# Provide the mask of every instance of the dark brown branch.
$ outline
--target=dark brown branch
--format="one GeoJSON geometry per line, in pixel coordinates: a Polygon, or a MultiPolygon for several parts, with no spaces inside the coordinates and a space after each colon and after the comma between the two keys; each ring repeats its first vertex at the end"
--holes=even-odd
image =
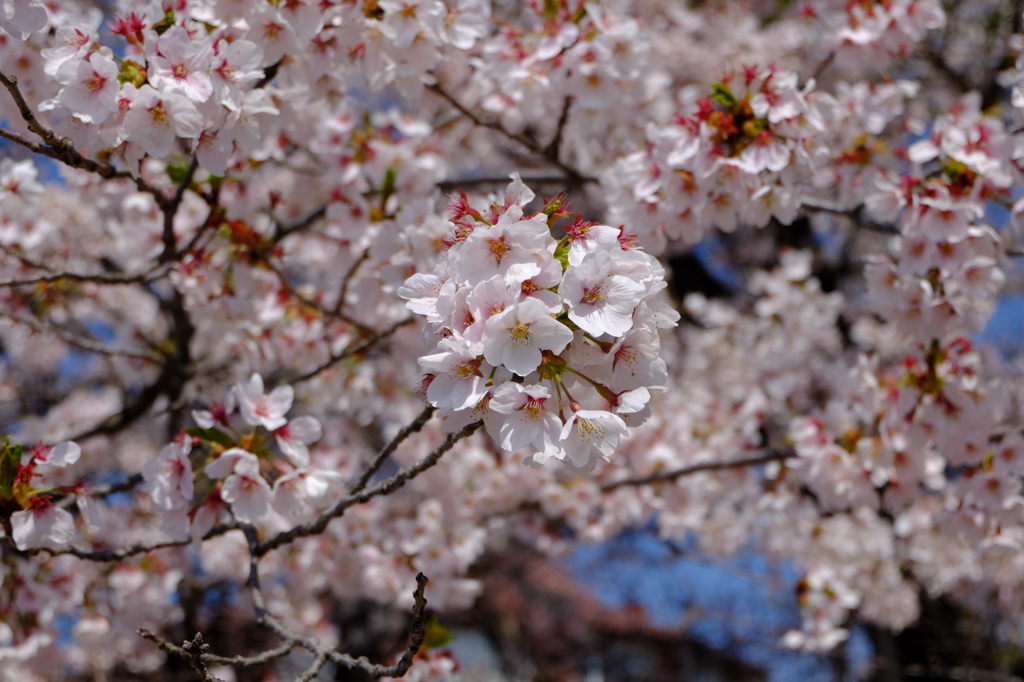
{"type": "Polygon", "coordinates": [[[210,647],[204,643],[201,633],[197,633],[192,641],[186,640],[181,647],[172,644],[167,640],[144,628],[139,628],[137,631],[140,636],[155,643],[160,649],[170,654],[178,656],[187,660],[203,682],[224,682],[211,674],[206,667],[204,659],[210,647]]]}
{"type": "Polygon", "coordinates": [[[880,233],[897,235],[901,233],[895,225],[880,223],[868,217],[865,212],[865,207],[862,203],[852,207],[845,207],[829,201],[810,197],[802,197],[800,201],[804,209],[848,217],[858,225],[880,233]]]}
{"type": "Polygon", "coordinates": [[[477,126],[489,128],[498,132],[510,140],[516,142],[532,152],[542,157],[562,170],[573,184],[594,183],[598,179],[586,176],[573,167],[563,162],[558,158],[551,155],[549,149],[544,148],[535,140],[525,135],[511,132],[507,130],[498,122],[485,120],[479,117],[443,88],[439,83],[427,86],[428,89],[439,95],[477,126]]]}
{"type": "Polygon", "coordinates": [[[396,435],[380,452],[367,469],[349,491],[350,496],[362,491],[387,459],[397,448],[403,442],[411,435],[421,430],[434,414],[435,408],[428,405],[412,422],[401,429],[396,435]]]}
{"type": "Polygon", "coordinates": [[[414,602],[411,627],[410,644],[398,662],[391,666],[374,665],[364,658],[357,659],[347,654],[323,647],[315,639],[303,637],[286,629],[281,623],[268,612],[260,584],[258,564],[260,558],[258,537],[254,528],[247,525],[244,529],[250,552],[250,569],[246,585],[250,590],[259,624],[273,631],[285,640],[315,653],[318,657],[324,654],[334,663],[350,668],[359,669],[376,678],[383,677],[402,677],[409,669],[425,639],[426,629],[426,607],[425,590],[429,581],[422,572],[416,575],[417,587],[413,594],[414,602]]]}
{"type": "Polygon", "coordinates": [[[351,357],[365,353],[380,341],[390,336],[402,327],[414,323],[416,318],[407,318],[394,324],[384,331],[374,334],[365,341],[330,358],[323,364],[297,377],[293,378],[288,382],[293,384],[311,379],[333,366],[351,357]]]}
{"type": "Polygon", "coordinates": [[[303,231],[309,228],[317,221],[326,216],[326,206],[321,206],[297,222],[287,225],[275,221],[275,231],[272,240],[275,244],[285,237],[293,233],[303,231]]]}
{"type": "Polygon", "coordinates": [[[344,306],[347,293],[351,281],[360,267],[369,257],[370,250],[368,246],[360,256],[347,271],[342,280],[338,298],[333,311],[335,315],[340,315],[344,306]]]}
{"type": "MultiPolygon", "coordinates": [[[[176,189],[174,196],[162,207],[164,220],[162,236],[163,248],[158,260],[162,264],[176,259],[177,247],[174,231],[174,219],[183,199],[185,191],[189,188],[198,169],[199,163],[197,155],[193,155],[184,177],[176,189]]],[[[213,210],[211,207],[211,215],[213,210]]]]}
{"type": "Polygon", "coordinates": [[[441,457],[459,441],[471,435],[482,426],[483,421],[477,421],[466,426],[457,432],[449,435],[444,442],[422,460],[401,470],[394,476],[383,481],[374,487],[346,497],[339,502],[332,508],[322,513],[317,519],[290,529],[258,543],[252,549],[254,556],[260,557],[279,547],[290,543],[299,538],[320,534],[325,530],[331,520],[341,517],[347,509],[358,504],[362,504],[375,497],[393,493],[410,481],[437,464],[441,457]]]}
{"type": "Polygon", "coordinates": [[[124,178],[132,180],[140,190],[153,195],[160,207],[164,208],[170,201],[161,190],[151,185],[140,177],[136,177],[127,171],[120,171],[108,164],[88,159],[75,149],[72,141],[48,129],[40,123],[20,91],[17,77],[0,72],[0,83],[7,89],[29,129],[44,141],[45,146],[34,143],[20,135],[9,131],[3,131],[3,137],[27,148],[36,153],[50,157],[72,167],[95,173],[106,179],[124,178]]]}
{"type": "Polygon", "coordinates": [[[560,157],[561,147],[564,131],[569,115],[573,101],[572,95],[567,95],[564,100],[562,111],[558,120],[555,135],[544,151],[546,157],[557,161],[560,157]]]}
{"type": "MultiPolygon", "coordinates": [[[[108,562],[119,561],[129,557],[154,551],[188,545],[192,543],[192,538],[144,545],[140,544],[126,548],[115,550],[105,550],[87,551],[74,548],[66,548],[57,550],[46,548],[33,548],[18,552],[27,555],[46,553],[52,555],[70,555],[83,560],[98,562],[108,562]]],[[[221,525],[213,528],[203,536],[203,541],[238,529],[233,525],[221,525]]]]}
{"type": "Polygon", "coordinates": [[[126,285],[146,282],[151,279],[155,279],[168,270],[158,266],[141,272],[129,273],[101,273],[89,274],[59,271],[35,277],[4,281],[0,281],[0,288],[9,288],[53,283],[63,281],[82,282],[103,285],[126,285]]]}
{"type": "Polygon", "coordinates": [[[36,332],[55,336],[71,346],[87,351],[114,357],[118,356],[131,358],[159,365],[162,361],[161,357],[153,353],[142,351],[109,348],[97,342],[76,336],[64,330],[33,319],[19,317],[0,311],[0,318],[28,327],[36,332]]]}
{"type": "Polygon", "coordinates": [[[601,490],[606,492],[627,486],[639,486],[672,481],[682,477],[702,472],[728,470],[753,466],[794,458],[798,456],[794,451],[782,451],[737,460],[718,462],[708,462],[657,473],[638,478],[621,480],[608,483],[601,486],[601,490]]]}
{"type": "MultiPolygon", "coordinates": [[[[193,372],[190,346],[195,330],[190,317],[184,307],[184,296],[174,289],[170,300],[160,300],[161,307],[170,315],[172,327],[168,339],[171,349],[165,358],[161,373],[153,383],[145,387],[131,403],[121,411],[82,433],[68,439],[78,441],[97,435],[115,433],[125,428],[144,415],[161,395],[166,395],[171,405],[175,404],[193,372]]],[[[169,432],[168,441],[175,435],[169,432]]],[[[173,427],[173,423],[169,423],[169,427],[173,427]]]]}
{"type": "Polygon", "coordinates": [[[324,316],[337,318],[355,327],[363,333],[373,333],[372,329],[341,311],[330,309],[298,292],[291,283],[286,273],[267,259],[260,262],[276,275],[284,292],[301,305],[324,316]]]}
{"type": "MultiPolygon", "coordinates": [[[[470,178],[446,180],[437,183],[438,189],[446,194],[461,189],[468,189],[481,187],[488,188],[503,188],[511,182],[508,175],[502,176],[489,176],[470,178]]],[[[565,175],[558,175],[544,174],[532,175],[528,173],[521,173],[522,180],[531,187],[554,185],[560,188],[573,184],[573,180],[565,175]]]]}

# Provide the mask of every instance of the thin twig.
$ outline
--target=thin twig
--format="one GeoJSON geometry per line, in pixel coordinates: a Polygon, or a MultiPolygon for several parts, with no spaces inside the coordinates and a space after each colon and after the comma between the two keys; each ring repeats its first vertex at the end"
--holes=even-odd
{"type": "Polygon", "coordinates": [[[127,273],[116,272],[87,274],[63,271],[53,271],[49,268],[28,259],[20,255],[15,255],[18,259],[30,267],[38,269],[50,270],[49,274],[26,278],[0,281],[0,288],[10,288],[54,283],[64,281],[91,283],[99,285],[127,285],[146,282],[160,277],[171,268],[164,265],[157,265],[142,271],[127,273]]]}
{"type": "Polygon", "coordinates": [[[309,667],[295,679],[295,682],[309,682],[315,678],[323,667],[330,660],[330,653],[326,650],[322,650],[315,656],[313,661],[309,667]]]}
{"type": "Polygon", "coordinates": [[[340,306],[330,309],[303,295],[292,285],[285,273],[268,259],[263,259],[262,264],[277,275],[283,290],[301,305],[326,317],[334,317],[357,329],[360,333],[378,335],[371,327],[355,319],[343,311],[340,306]]]}
{"type": "Polygon", "coordinates": [[[801,197],[800,202],[802,207],[809,210],[845,216],[849,218],[859,225],[881,233],[897,235],[901,233],[894,225],[881,223],[869,218],[865,213],[865,207],[862,203],[851,207],[845,207],[827,200],[808,197],[801,197]]]}
{"type": "Polygon", "coordinates": [[[163,249],[158,260],[163,263],[175,260],[177,252],[177,245],[174,230],[174,219],[183,199],[185,191],[189,188],[198,169],[199,165],[198,156],[194,154],[182,181],[177,187],[174,196],[162,207],[164,219],[162,235],[163,249]]]}
{"type": "Polygon", "coordinates": [[[330,358],[319,366],[307,372],[292,379],[288,383],[292,384],[305,381],[315,377],[331,367],[351,357],[365,353],[382,340],[390,336],[402,327],[414,323],[416,318],[407,318],[394,324],[384,331],[374,334],[365,341],[342,352],[330,358]]]}
{"type": "Polygon", "coordinates": [[[294,223],[287,225],[275,221],[275,230],[272,240],[275,244],[285,237],[293,233],[304,231],[326,215],[326,205],[320,207],[301,219],[294,223]]]}
{"type": "Polygon", "coordinates": [[[350,283],[361,265],[369,258],[370,250],[368,246],[343,276],[339,293],[338,299],[333,311],[335,315],[341,315],[350,283]]]}
{"type": "Polygon", "coordinates": [[[176,655],[187,660],[203,682],[224,682],[210,673],[205,664],[205,656],[210,646],[204,643],[201,633],[197,633],[192,641],[186,640],[180,648],[165,639],[146,629],[140,628],[136,631],[143,638],[153,642],[162,650],[170,654],[176,655]]]}
{"type": "Polygon", "coordinates": [[[561,147],[564,131],[566,125],[573,100],[572,95],[567,95],[564,100],[562,111],[558,120],[555,134],[549,144],[544,151],[546,157],[557,161],[560,157],[561,147]]]}
{"type": "Polygon", "coordinates": [[[794,458],[798,456],[794,451],[784,451],[782,452],[774,452],[763,455],[731,461],[702,463],[631,479],[626,479],[607,483],[601,486],[601,490],[605,492],[628,486],[639,486],[672,481],[690,475],[702,472],[727,470],[754,466],[794,458]]]}
{"type": "Polygon", "coordinates": [[[263,665],[287,655],[293,651],[298,643],[295,639],[287,639],[283,644],[276,648],[268,650],[256,655],[227,657],[207,653],[202,656],[202,660],[207,664],[230,665],[244,667],[249,667],[263,665]]]}
{"type": "Polygon", "coordinates": [[[144,351],[138,351],[126,349],[113,349],[91,340],[75,336],[62,329],[48,325],[42,322],[27,318],[23,318],[0,311],[0,318],[25,326],[39,333],[54,335],[69,345],[83,350],[113,357],[125,357],[132,358],[158,365],[162,363],[162,358],[158,355],[144,351]]]}
{"type": "Polygon", "coordinates": [[[403,442],[411,435],[421,430],[434,414],[435,408],[428,405],[412,422],[401,429],[396,435],[381,451],[355,484],[349,489],[349,494],[353,495],[362,491],[387,459],[397,448],[403,442]]]}
{"type": "Polygon", "coordinates": [[[574,184],[592,183],[597,182],[596,178],[586,176],[573,167],[552,156],[549,151],[543,147],[535,140],[525,135],[509,131],[497,122],[485,120],[479,117],[443,88],[439,83],[435,83],[426,87],[442,97],[477,126],[489,128],[498,132],[507,138],[523,146],[561,169],[574,184]]]}
{"type": "Polygon", "coordinates": [[[252,550],[254,555],[260,557],[279,547],[290,543],[299,538],[320,534],[324,531],[331,520],[341,517],[347,509],[358,504],[362,504],[377,496],[391,494],[422,473],[437,464],[441,457],[459,441],[471,435],[482,426],[483,421],[477,421],[466,426],[457,432],[449,435],[442,444],[420,461],[401,470],[392,477],[367,490],[348,496],[314,520],[278,534],[260,542],[252,550]]]}
{"type": "Polygon", "coordinates": [[[258,552],[260,544],[255,529],[249,526],[244,528],[250,552],[250,569],[246,585],[250,591],[259,624],[271,630],[288,642],[292,642],[318,655],[326,654],[331,661],[351,669],[359,669],[376,678],[383,677],[402,677],[409,669],[425,639],[426,629],[426,607],[425,590],[429,581],[422,572],[416,575],[417,587],[413,594],[414,602],[409,645],[398,662],[390,667],[370,663],[365,657],[357,659],[347,654],[323,647],[315,639],[303,637],[288,630],[268,612],[260,582],[258,564],[261,556],[258,552]]]}
{"type": "MultiPolygon", "coordinates": [[[[126,548],[115,550],[110,549],[91,551],[80,550],[72,547],[60,549],[38,548],[33,548],[20,552],[27,555],[45,553],[52,555],[70,555],[83,560],[98,562],[108,562],[119,561],[129,557],[154,551],[188,545],[192,543],[192,538],[170,541],[146,545],[140,544],[126,548]]],[[[213,528],[202,537],[204,541],[239,528],[233,525],[221,525],[213,528]]]]}
{"type": "Polygon", "coordinates": [[[8,131],[3,131],[3,137],[29,149],[34,152],[52,158],[72,167],[95,173],[106,179],[124,178],[132,180],[140,190],[153,195],[161,209],[170,201],[161,190],[151,185],[140,177],[136,177],[127,171],[120,171],[108,164],[94,161],[85,157],[75,149],[71,140],[48,129],[40,123],[18,87],[18,77],[0,72],[0,83],[7,89],[29,129],[43,140],[46,146],[37,144],[18,134],[8,131]]]}

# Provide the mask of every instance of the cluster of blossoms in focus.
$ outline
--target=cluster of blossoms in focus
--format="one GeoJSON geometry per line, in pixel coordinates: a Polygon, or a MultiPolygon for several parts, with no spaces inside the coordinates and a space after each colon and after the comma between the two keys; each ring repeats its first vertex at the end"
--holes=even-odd
{"type": "Polygon", "coordinates": [[[552,457],[583,467],[595,465],[598,457],[609,458],[629,425],[639,426],[649,415],[650,390],[663,389],[668,373],[661,357],[658,330],[675,326],[679,315],[656,297],[666,286],[661,263],[641,250],[627,231],[574,218],[561,226],[566,235],[558,240],[551,233],[558,220],[572,218],[562,197],[547,201],[543,211],[527,217],[523,208],[536,197],[516,175],[503,198],[482,212],[469,205],[464,194],[452,203],[452,230],[435,274],[414,274],[399,292],[411,310],[426,317],[437,340],[435,352],[419,359],[427,373],[423,382],[426,397],[453,426],[482,418],[489,433],[506,450],[529,448],[528,461],[539,465],[552,457]]]}

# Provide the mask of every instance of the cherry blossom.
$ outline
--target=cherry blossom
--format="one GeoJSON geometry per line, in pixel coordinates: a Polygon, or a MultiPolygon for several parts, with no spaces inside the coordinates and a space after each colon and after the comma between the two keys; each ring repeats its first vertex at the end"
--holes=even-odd
{"type": "MultiPolygon", "coordinates": [[[[832,656],[854,632],[896,633],[929,616],[928,600],[970,613],[1001,647],[1024,615],[1020,364],[1011,341],[993,342],[1018,288],[1024,151],[1024,37],[998,0],[777,3],[507,2],[464,0],[120,2],[110,15],[85,3],[0,0],[0,120],[8,157],[0,162],[0,409],[9,432],[0,454],[0,516],[16,550],[5,558],[0,654],[13,679],[98,678],[160,670],[174,654],[137,636],[140,627],[166,637],[209,617],[239,629],[273,622],[292,656],[266,663],[269,677],[286,675],[299,654],[316,663],[351,639],[329,615],[346,603],[377,603],[421,615],[416,573],[430,577],[425,597],[440,616],[473,609],[491,567],[523,546],[549,557],[641,527],[718,557],[749,550],[800,575],[782,589],[801,616],[779,644],[832,656]],[[211,599],[210,584],[240,598],[211,599]]],[[[458,679],[452,655],[423,647],[413,657],[408,679],[458,679]]]]}
{"type": "Polygon", "coordinates": [[[264,393],[263,378],[258,374],[254,373],[247,382],[235,384],[234,389],[234,394],[239,410],[247,424],[254,426],[261,426],[269,431],[276,431],[287,423],[285,416],[292,406],[294,392],[292,388],[286,385],[277,387],[268,394],[264,393]]]}
{"type": "Polygon", "coordinates": [[[70,513],[54,505],[51,501],[41,497],[32,497],[26,510],[14,512],[9,519],[13,530],[13,539],[17,547],[22,550],[34,547],[60,548],[73,540],[75,536],[74,521],[70,513]]]}

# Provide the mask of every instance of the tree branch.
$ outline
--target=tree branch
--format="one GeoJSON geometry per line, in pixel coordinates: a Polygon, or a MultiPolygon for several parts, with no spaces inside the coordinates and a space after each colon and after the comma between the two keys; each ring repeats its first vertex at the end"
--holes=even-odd
{"type": "Polygon", "coordinates": [[[137,631],[140,636],[155,643],[159,648],[170,654],[176,655],[187,660],[203,682],[224,682],[210,673],[206,667],[204,657],[209,649],[209,645],[205,644],[201,633],[197,633],[192,641],[186,640],[181,647],[176,646],[153,632],[140,627],[137,631]]]}
{"type": "MultiPolygon", "coordinates": [[[[437,188],[446,194],[460,189],[466,189],[474,187],[506,187],[510,181],[508,174],[503,176],[485,176],[481,177],[446,180],[437,183],[437,188]]],[[[521,173],[521,179],[532,187],[544,185],[555,185],[563,187],[574,182],[571,178],[566,175],[538,174],[521,173]]]]}
{"type": "Polygon", "coordinates": [[[347,509],[358,504],[362,504],[377,496],[391,494],[422,473],[437,464],[441,457],[459,441],[469,436],[483,425],[483,421],[477,421],[466,426],[457,432],[449,435],[443,443],[423,459],[415,464],[401,470],[394,476],[369,489],[346,497],[339,502],[332,508],[324,512],[315,520],[292,528],[256,544],[252,549],[254,556],[261,557],[274,549],[290,543],[299,538],[323,533],[331,520],[341,517],[347,509]]]}
{"type": "Polygon", "coordinates": [[[367,247],[360,256],[347,271],[342,280],[338,298],[333,311],[335,315],[341,315],[350,283],[361,265],[369,258],[370,249],[367,247]]]}
{"type": "Polygon", "coordinates": [[[326,216],[327,205],[320,207],[298,221],[287,226],[275,220],[275,232],[271,239],[275,244],[292,233],[303,231],[309,228],[317,221],[326,216]]]}
{"type": "Polygon", "coordinates": [[[162,264],[174,260],[177,253],[177,246],[174,231],[174,219],[183,199],[185,191],[189,188],[198,169],[199,163],[197,155],[193,155],[188,168],[182,181],[177,187],[174,195],[165,205],[161,206],[164,215],[162,237],[163,249],[157,261],[162,264]]]}
{"type": "MultiPolygon", "coordinates": [[[[133,556],[158,550],[188,545],[192,543],[192,538],[169,541],[145,545],[139,544],[126,548],[115,550],[110,549],[91,551],[86,551],[71,547],[62,549],[36,548],[25,550],[18,550],[20,554],[29,555],[47,553],[53,556],[62,555],[70,555],[83,560],[98,562],[109,562],[118,561],[133,556]]],[[[221,525],[211,529],[202,537],[204,541],[237,529],[236,525],[221,525]]]]}
{"type": "Polygon", "coordinates": [[[544,148],[532,138],[506,130],[500,123],[492,121],[486,121],[480,118],[444,89],[439,82],[425,87],[443,98],[477,126],[489,128],[498,132],[507,138],[519,144],[548,161],[562,170],[573,184],[593,183],[598,182],[596,178],[585,176],[572,166],[564,163],[556,156],[552,156],[550,148],[544,148]]]}
{"type": "Polygon", "coordinates": [[[113,349],[91,340],[75,336],[60,328],[51,326],[37,320],[19,317],[0,311],[0,318],[25,326],[39,333],[53,335],[70,345],[79,349],[113,357],[127,357],[159,365],[163,361],[160,356],[150,352],[125,349],[113,349]]]}
{"type": "Polygon", "coordinates": [[[119,171],[109,164],[97,162],[84,156],[75,149],[72,141],[48,129],[39,122],[18,87],[18,77],[0,72],[0,83],[7,89],[29,129],[43,140],[46,146],[39,145],[13,132],[3,130],[3,137],[27,148],[36,153],[50,157],[72,167],[95,173],[106,179],[124,178],[132,180],[140,190],[153,195],[160,207],[164,208],[170,201],[161,190],[151,185],[140,177],[136,177],[127,171],[119,171]]]}
{"type": "Polygon", "coordinates": [[[394,324],[384,331],[374,334],[364,342],[332,357],[324,363],[310,371],[291,379],[288,383],[295,383],[305,381],[315,377],[327,369],[349,358],[366,352],[380,341],[392,335],[399,329],[416,321],[415,318],[407,318],[394,324]]]}
{"type": "Polygon", "coordinates": [[[546,157],[557,161],[560,157],[561,146],[565,127],[568,119],[573,99],[572,95],[567,95],[564,100],[562,111],[558,120],[555,134],[548,146],[543,150],[546,157]]]}
{"type": "Polygon", "coordinates": [[[426,626],[426,607],[425,590],[429,581],[423,573],[418,573],[416,577],[417,587],[413,594],[414,602],[411,627],[410,644],[398,662],[390,667],[370,663],[365,657],[357,659],[334,649],[322,647],[315,639],[303,637],[286,629],[281,623],[268,612],[260,583],[258,565],[261,555],[259,551],[260,544],[255,530],[251,525],[244,528],[250,552],[250,569],[246,585],[250,590],[257,616],[257,622],[271,630],[284,639],[315,653],[318,658],[324,654],[333,662],[351,669],[359,669],[374,677],[401,677],[408,671],[425,638],[426,626]]]}
{"type": "Polygon", "coordinates": [[[350,496],[361,492],[390,455],[394,452],[397,447],[412,434],[420,431],[433,415],[435,410],[434,406],[427,406],[411,423],[401,429],[396,435],[380,452],[367,469],[349,491],[350,496]]]}
{"type": "Polygon", "coordinates": [[[884,234],[898,235],[902,233],[895,226],[877,222],[865,215],[865,207],[862,203],[852,207],[844,207],[836,203],[827,200],[810,197],[801,197],[800,202],[802,207],[814,211],[845,216],[849,218],[859,225],[884,234]]]}
{"type": "Polygon", "coordinates": [[[605,493],[626,486],[639,486],[672,481],[690,475],[702,472],[727,470],[759,465],[794,458],[798,456],[794,451],[784,451],[782,452],[774,452],[759,456],[730,461],[701,463],[637,478],[621,480],[603,484],[600,489],[605,493]]]}

